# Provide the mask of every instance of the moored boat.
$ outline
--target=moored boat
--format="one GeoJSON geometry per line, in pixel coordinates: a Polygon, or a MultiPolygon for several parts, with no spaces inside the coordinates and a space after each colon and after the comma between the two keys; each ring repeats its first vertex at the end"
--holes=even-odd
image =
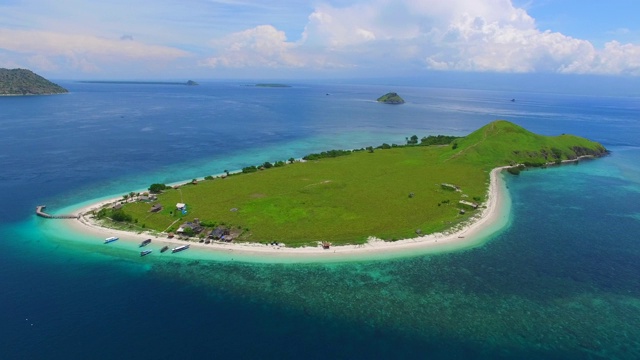
{"type": "Polygon", "coordinates": [[[143,241],[142,242],[139,246],[139,247],[143,247],[149,244],[149,242],[150,244],[152,240],[151,239],[147,239],[143,241]]]}
{"type": "Polygon", "coordinates": [[[113,242],[118,240],[120,238],[116,237],[109,237],[108,239],[107,237],[104,241],[105,244],[113,242]]]}
{"type": "Polygon", "coordinates": [[[175,253],[183,251],[188,249],[189,247],[189,245],[183,245],[172,249],[172,253],[175,253]]]}
{"type": "Polygon", "coordinates": [[[147,255],[151,253],[154,250],[149,249],[148,250],[144,250],[140,252],[140,256],[142,257],[147,255]]]}
{"type": "Polygon", "coordinates": [[[160,252],[162,253],[168,250],[169,247],[167,246],[165,246],[161,248],[160,252]]]}

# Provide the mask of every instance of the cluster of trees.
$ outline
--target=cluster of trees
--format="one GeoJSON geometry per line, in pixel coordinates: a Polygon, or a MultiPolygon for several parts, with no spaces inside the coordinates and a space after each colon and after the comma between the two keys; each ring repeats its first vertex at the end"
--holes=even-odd
{"type": "Polygon", "coordinates": [[[150,193],[152,193],[156,194],[161,192],[166,189],[170,188],[170,187],[164,184],[157,183],[153,183],[148,189],[150,193]]]}
{"type": "MultiPolygon", "coordinates": [[[[431,135],[426,137],[422,137],[420,140],[419,145],[427,146],[432,145],[447,145],[451,143],[455,140],[460,137],[453,136],[439,135],[436,136],[431,135]]],[[[407,145],[418,145],[418,135],[414,135],[406,138],[407,145]]]]}
{"type": "Polygon", "coordinates": [[[305,160],[316,160],[324,158],[333,158],[341,156],[350,155],[352,151],[348,150],[330,150],[324,152],[318,153],[314,153],[307,155],[302,158],[305,160]]]}
{"type": "Polygon", "coordinates": [[[429,136],[421,138],[420,145],[430,146],[428,145],[447,145],[451,143],[455,140],[459,138],[460,137],[452,136],[441,135],[433,136],[431,135],[429,136]]]}
{"type": "MultiPolygon", "coordinates": [[[[268,162],[264,162],[264,163],[258,166],[251,166],[245,167],[242,169],[242,173],[250,173],[255,172],[260,169],[269,169],[273,167],[281,167],[286,165],[285,161],[277,161],[274,163],[268,162]]],[[[289,162],[292,163],[296,160],[290,158],[289,162]]]]}
{"type": "Polygon", "coordinates": [[[133,222],[133,217],[125,212],[121,209],[111,209],[103,208],[94,215],[98,219],[109,218],[117,222],[133,222]]]}

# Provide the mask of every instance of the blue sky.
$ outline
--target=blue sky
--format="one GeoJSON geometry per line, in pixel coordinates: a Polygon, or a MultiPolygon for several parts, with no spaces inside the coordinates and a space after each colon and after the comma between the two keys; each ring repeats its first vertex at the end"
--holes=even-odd
{"type": "Polygon", "coordinates": [[[640,9],[640,2],[628,0],[594,1],[560,0],[273,0],[112,0],[103,2],[82,0],[0,0],[0,68],[28,68],[46,76],[60,79],[273,78],[337,78],[386,76],[406,76],[428,72],[583,74],[626,76],[640,76],[640,23],[635,19],[640,9]]]}

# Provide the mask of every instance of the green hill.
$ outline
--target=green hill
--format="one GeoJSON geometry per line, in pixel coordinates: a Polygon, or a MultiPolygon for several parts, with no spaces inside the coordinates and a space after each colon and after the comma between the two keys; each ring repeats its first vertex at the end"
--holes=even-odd
{"type": "Polygon", "coordinates": [[[377,102],[379,102],[387,104],[401,104],[405,103],[404,99],[401,98],[398,94],[394,92],[390,92],[382,96],[377,99],[377,102]]]}
{"type": "Polygon", "coordinates": [[[129,220],[109,225],[132,230],[176,231],[183,223],[197,219],[207,229],[201,237],[219,225],[230,229],[236,241],[265,242],[277,241],[292,246],[314,244],[319,241],[329,241],[334,244],[363,243],[370,236],[390,240],[406,238],[445,230],[469,219],[477,210],[465,208],[459,201],[482,203],[486,198],[489,170],[499,166],[529,163],[536,165],[542,162],[551,163],[588,154],[596,156],[607,153],[602,145],[576,136],[564,135],[552,137],[537,135],[507,121],[495,121],[463,138],[456,139],[453,144],[425,146],[418,145],[394,146],[340,152],[337,157],[315,157],[310,161],[288,164],[282,160],[271,166],[261,163],[253,172],[216,178],[209,176],[206,180],[163,191],[155,201],[128,202],[119,210],[104,209],[100,216],[129,220]],[[187,203],[186,215],[176,209],[176,203],[187,203]],[[156,203],[163,206],[159,211],[150,211],[156,203]]]}
{"type": "Polygon", "coordinates": [[[601,145],[580,137],[564,134],[557,136],[546,136],[535,134],[519,126],[507,121],[495,121],[454,142],[454,153],[448,158],[491,167],[502,165],[524,164],[528,166],[541,166],[548,163],[575,159],[580,156],[589,155],[599,156],[606,153],[606,149],[601,145]]]}
{"type": "Polygon", "coordinates": [[[37,95],[54,94],[67,93],[67,90],[52,82],[36,74],[29,70],[23,69],[8,69],[0,68],[0,95],[37,95]]]}

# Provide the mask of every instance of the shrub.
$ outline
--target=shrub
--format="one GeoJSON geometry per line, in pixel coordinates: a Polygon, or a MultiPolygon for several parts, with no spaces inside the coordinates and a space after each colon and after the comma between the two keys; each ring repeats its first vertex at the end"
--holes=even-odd
{"type": "Polygon", "coordinates": [[[249,167],[245,167],[242,169],[242,173],[252,173],[257,171],[258,170],[256,166],[247,166],[249,167]]]}
{"type": "Polygon", "coordinates": [[[131,215],[130,214],[126,214],[122,209],[117,209],[119,210],[113,210],[111,214],[111,219],[117,222],[131,222],[133,219],[131,215]]]}

